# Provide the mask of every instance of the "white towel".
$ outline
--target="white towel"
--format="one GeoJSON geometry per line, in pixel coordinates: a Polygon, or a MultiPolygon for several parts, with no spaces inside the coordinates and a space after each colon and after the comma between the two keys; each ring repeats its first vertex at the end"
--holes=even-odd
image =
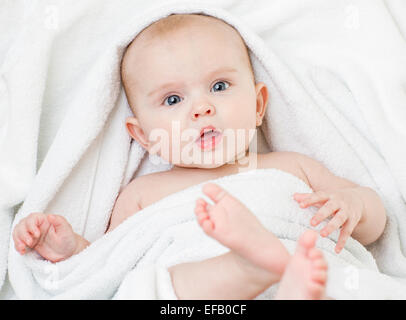
{"type": "MultiPolygon", "coordinates": [[[[67,260],[54,264],[44,260],[35,253],[30,253],[24,260],[25,265],[31,272],[31,292],[24,292],[23,298],[86,299],[177,299],[167,267],[181,263],[206,259],[226,252],[230,250],[206,235],[198,225],[193,211],[196,199],[202,195],[201,189],[202,183],[173,194],[136,213],[107,235],[99,239],[79,254],[67,260]]],[[[299,236],[309,227],[309,221],[316,211],[316,208],[301,209],[293,197],[294,192],[311,192],[310,188],[302,181],[291,174],[275,169],[259,169],[223,177],[212,181],[224,188],[243,203],[255,214],[263,225],[274,233],[292,253],[295,248],[299,236]]],[[[406,298],[405,287],[379,273],[374,258],[362,245],[350,238],[344,250],[339,256],[333,252],[338,235],[337,231],[328,238],[319,238],[318,247],[322,249],[329,265],[327,296],[337,299],[359,299],[363,298],[384,299],[406,298]]],[[[257,298],[261,299],[271,299],[277,287],[273,286],[257,298]]],[[[316,230],[320,230],[327,222],[323,222],[316,230]]],[[[29,281],[28,276],[19,281],[29,281]]]]}
{"type": "MultiPolygon", "coordinates": [[[[319,160],[334,173],[374,189],[381,195],[390,217],[383,236],[370,249],[380,271],[403,281],[406,277],[405,247],[406,243],[405,220],[406,171],[403,165],[405,133],[403,128],[406,98],[404,89],[406,49],[400,11],[405,13],[405,6],[397,1],[361,1],[341,2],[277,0],[253,4],[249,1],[171,2],[162,7],[158,1],[145,4],[123,1],[118,5],[109,1],[89,0],[72,5],[45,1],[25,1],[22,26],[15,33],[15,39],[1,42],[2,62],[0,72],[0,193],[0,262],[0,283],[4,282],[7,269],[12,289],[18,298],[35,298],[42,285],[40,278],[35,278],[30,258],[18,256],[10,236],[13,213],[18,211],[13,225],[33,211],[51,212],[64,215],[72,224],[75,230],[91,241],[99,240],[86,250],[90,254],[111,235],[102,238],[115,199],[120,189],[136,174],[140,164],[149,172],[170,168],[145,165],[148,160],[140,146],[130,140],[124,126],[124,118],[131,114],[120,84],[119,64],[125,47],[139,31],[154,21],[171,13],[204,13],[225,20],[239,31],[250,49],[257,81],[264,81],[270,90],[271,98],[262,130],[272,151],[298,151],[319,160]]],[[[118,287],[126,273],[122,273],[105,287],[118,287]]],[[[13,13],[21,2],[1,4],[13,13]]],[[[68,278],[71,284],[81,279],[74,271],[68,278]]],[[[99,281],[97,269],[104,267],[96,262],[94,281],[99,281]]],[[[103,287],[99,290],[92,296],[103,296],[103,287]]],[[[73,290],[80,297],[80,285],[73,290]]],[[[78,262],[80,255],[69,260],[78,262]]]]}

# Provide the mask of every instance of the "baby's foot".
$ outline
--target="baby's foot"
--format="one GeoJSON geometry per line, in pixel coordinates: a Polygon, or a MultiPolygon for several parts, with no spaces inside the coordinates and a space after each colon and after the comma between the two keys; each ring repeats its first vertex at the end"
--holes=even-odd
{"type": "Polygon", "coordinates": [[[208,204],[205,200],[201,198],[196,201],[195,212],[197,216],[199,224],[207,235],[215,239],[230,249],[235,253],[244,259],[250,264],[254,264],[256,268],[261,268],[276,275],[278,281],[282,274],[289,259],[289,254],[281,242],[259,222],[257,218],[239,201],[233,197],[217,185],[212,183],[209,183],[203,186],[203,191],[214,203],[214,205],[208,204]]]}
{"type": "Polygon", "coordinates": [[[323,257],[321,251],[315,248],[317,233],[309,230],[304,233],[299,240],[296,251],[287,266],[280,283],[278,291],[276,295],[276,299],[283,300],[319,300],[325,298],[325,288],[327,277],[327,264],[323,257]]]}

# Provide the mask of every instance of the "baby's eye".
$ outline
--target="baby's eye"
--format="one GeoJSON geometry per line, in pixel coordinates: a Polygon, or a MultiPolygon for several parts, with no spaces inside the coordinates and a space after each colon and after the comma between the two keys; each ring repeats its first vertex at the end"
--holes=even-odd
{"type": "Polygon", "coordinates": [[[175,104],[180,101],[182,100],[178,95],[172,95],[168,97],[164,100],[164,104],[167,105],[171,106],[171,105],[175,104]],[[167,101],[168,103],[168,104],[166,103],[167,101]],[[177,101],[178,99],[179,101],[177,101]]]}
{"type": "Polygon", "coordinates": [[[215,83],[213,87],[215,90],[216,91],[223,91],[229,87],[229,84],[227,82],[223,81],[219,81],[215,83]],[[225,89],[222,89],[223,88],[225,89]]]}

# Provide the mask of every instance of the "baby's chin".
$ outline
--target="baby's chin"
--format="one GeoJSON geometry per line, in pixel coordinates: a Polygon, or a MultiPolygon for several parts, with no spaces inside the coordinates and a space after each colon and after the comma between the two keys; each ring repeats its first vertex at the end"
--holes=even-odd
{"type": "Polygon", "coordinates": [[[206,157],[203,154],[201,157],[193,158],[186,159],[190,161],[181,161],[185,159],[181,159],[176,162],[170,161],[173,166],[184,168],[207,169],[213,169],[221,167],[228,164],[236,159],[237,155],[226,156],[222,150],[219,150],[215,153],[207,152],[206,157]]]}
{"type": "Polygon", "coordinates": [[[174,166],[182,168],[199,169],[213,169],[218,168],[226,164],[226,162],[222,163],[208,163],[210,164],[201,163],[193,164],[195,163],[189,164],[184,164],[180,163],[178,164],[174,164],[174,166]]]}
{"type": "Polygon", "coordinates": [[[239,152],[226,150],[223,148],[217,148],[214,150],[203,152],[199,150],[195,151],[195,153],[187,153],[181,152],[178,157],[173,157],[172,155],[168,157],[163,157],[167,162],[176,167],[183,168],[208,169],[214,169],[230,164],[235,164],[242,157],[246,154],[246,150],[243,149],[239,152]]]}

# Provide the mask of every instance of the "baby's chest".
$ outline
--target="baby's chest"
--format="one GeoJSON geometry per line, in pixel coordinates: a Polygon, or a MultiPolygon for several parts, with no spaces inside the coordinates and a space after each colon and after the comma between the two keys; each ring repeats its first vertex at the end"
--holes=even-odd
{"type": "Polygon", "coordinates": [[[154,182],[144,188],[142,193],[140,196],[140,204],[143,209],[158,201],[170,195],[198,184],[205,181],[209,180],[209,178],[205,179],[197,179],[191,176],[187,179],[183,179],[182,177],[163,177],[159,183],[154,182]]]}

